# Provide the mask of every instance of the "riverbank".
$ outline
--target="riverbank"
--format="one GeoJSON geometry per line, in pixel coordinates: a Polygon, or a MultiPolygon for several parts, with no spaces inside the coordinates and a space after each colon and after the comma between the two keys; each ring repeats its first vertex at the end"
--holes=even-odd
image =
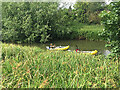
{"type": "Polygon", "coordinates": [[[90,40],[94,40],[99,41],[97,40],[102,40],[104,39],[100,36],[99,35],[100,31],[101,33],[104,27],[103,25],[95,24],[97,25],[93,24],[91,25],[85,24],[81,24],[83,23],[79,24],[81,23],[76,23],[72,25],[71,26],[72,30],[76,32],[76,34],[72,36],[76,39],[83,40],[87,39],[90,40]]]}
{"type": "Polygon", "coordinates": [[[96,56],[92,55],[80,54],[74,52],[62,51],[47,51],[43,50],[38,47],[32,47],[24,46],[9,44],[3,44],[2,42],[2,88],[61,88],[59,87],[67,88],[114,88],[118,87],[119,84],[118,79],[119,74],[118,71],[118,61],[116,58],[112,59],[105,58],[104,56],[100,55],[96,56]]]}

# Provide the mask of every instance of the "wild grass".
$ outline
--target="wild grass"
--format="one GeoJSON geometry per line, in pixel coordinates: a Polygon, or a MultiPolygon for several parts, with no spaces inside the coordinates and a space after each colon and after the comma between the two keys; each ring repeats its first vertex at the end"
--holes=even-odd
{"type": "Polygon", "coordinates": [[[92,55],[75,53],[76,52],[60,51],[46,51],[42,50],[38,47],[25,47],[17,45],[9,44],[2,44],[2,88],[61,88],[59,87],[66,88],[114,88],[119,87],[118,76],[119,76],[118,69],[118,60],[117,58],[109,59],[101,55],[96,56],[92,55]]]}
{"type": "Polygon", "coordinates": [[[82,36],[82,35],[88,39],[93,40],[102,40],[101,36],[99,36],[99,33],[103,30],[104,26],[100,25],[89,25],[83,24],[82,28],[78,31],[80,36],[82,36]]]}
{"type": "MultiPolygon", "coordinates": [[[[75,24],[71,25],[72,30],[77,32],[77,37],[82,37],[80,36],[87,38],[85,39],[94,40],[102,40],[102,38],[103,37],[99,36],[99,33],[103,30],[104,26],[102,25],[95,24],[97,25],[93,24],[89,25],[88,24],[84,24],[80,23],[82,24],[78,23],[73,23],[75,24]]],[[[76,36],[75,34],[74,38],[76,36]]]]}
{"type": "Polygon", "coordinates": [[[103,25],[95,24],[97,25],[93,24],[92,25],[82,24],[82,25],[82,29],[80,30],[87,31],[91,31],[96,32],[100,31],[105,27],[103,25]]]}

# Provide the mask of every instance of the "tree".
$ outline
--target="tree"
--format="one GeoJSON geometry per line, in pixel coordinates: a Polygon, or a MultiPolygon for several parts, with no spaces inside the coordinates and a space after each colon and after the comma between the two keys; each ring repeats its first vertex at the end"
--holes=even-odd
{"type": "Polygon", "coordinates": [[[115,3],[111,3],[108,7],[108,10],[101,11],[103,12],[99,15],[102,17],[102,22],[105,26],[105,27],[102,33],[100,34],[105,37],[108,42],[109,43],[105,46],[107,46],[111,47],[111,51],[114,53],[120,54],[120,2],[113,2],[115,3]]]}
{"type": "Polygon", "coordinates": [[[78,19],[80,23],[86,23],[91,24],[92,23],[96,24],[100,24],[100,16],[99,18],[98,14],[105,9],[104,3],[102,2],[77,2],[74,6],[75,13],[74,11],[76,18],[77,19],[78,19]]]}
{"type": "Polygon", "coordinates": [[[52,39],[52,40],[57,39],[67,39],[71,38],[70,36],[72,32],[70,26],[72,22],[72,15],[70,11],[69,13],[69,9],[58,9],[58,3],[56,2],[31,2],[33,3],[27,2],[22,2],[18,3],[12,2],[4,2],[2,6],[3,18],[2,19],[2,35],[3,39],[2,41],[20,43],[26,43],[39,42],[44,43],[52,39]]]}
{"type": "Polygon", "coordinates": [[[76,16],[76,20],[77,18],[79,22],[83,23],[87,22],[86,14],[85,14],[87,11],[88,7],[88,3],[84,2],[77,2],[74,6],[74,12],[75,10],[74,15],[76,16]]]}
{"type": "Polygon", "coordinates": [[[2,23],[3,23],[2,27],[2,31],[3,41],[10,42],[17,42],[15,43],[22,42],[44,42],[48,41],[49,36],[49,30],[50,30],[54,27],[49,24],[52,23],[52,25],[55,25],[55,20],[54,16],[56,15],[57,9],[57,3],[45,3],[39,2],[37,3],[23,2],[20,3],[10,2],[5,3],[7,2],[3,3],[2,8],[3,16],[2,23]]]}

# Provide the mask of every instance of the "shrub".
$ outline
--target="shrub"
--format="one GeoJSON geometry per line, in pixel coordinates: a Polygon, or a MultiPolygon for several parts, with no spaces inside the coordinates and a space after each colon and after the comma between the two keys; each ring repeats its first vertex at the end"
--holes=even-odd
{"type": "Polygon", "coordinates": [[[105,27],[102,32],[101,35],[102,36],[107,40],[108,44],[105,46],[111,47],[111,51],[114,53],[120,54],[120,15],[119,17],[120,11],[120,2],[115,2],[111,3],[108,7],[108,10],[106,11],[107,10],[101,11],[103,12],[99,15],[102,17],[102,22],[105,26],[105,27]]]}

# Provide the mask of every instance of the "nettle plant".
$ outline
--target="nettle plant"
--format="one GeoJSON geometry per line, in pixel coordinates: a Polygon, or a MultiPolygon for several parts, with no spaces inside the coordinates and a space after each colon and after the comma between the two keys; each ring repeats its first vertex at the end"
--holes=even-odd
{"type": "Polygon", "coordinates": [[[108,44],[107,42],[106,46],[111,48],[111,52],[115,54],[117,53],[119,56],[120,52],[120,2],[113,2],[108,6],[108,10],[106,10],[102,11],[100,15],[102,18],[102,24],[104,24],[105,28],[103,30],[101,34],[101,36],[105,36],[103,37],[107,40],[108,44]]]}

